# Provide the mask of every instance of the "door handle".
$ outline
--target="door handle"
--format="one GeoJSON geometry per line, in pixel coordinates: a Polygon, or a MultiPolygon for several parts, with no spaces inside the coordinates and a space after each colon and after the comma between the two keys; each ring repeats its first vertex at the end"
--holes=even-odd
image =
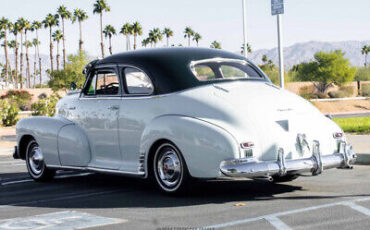
{"type": "Polygon", "coordinates": [[[119,106],[115,105],[108,107],[109,110],[119,110],[119,106]]]}
{"type": "Polygon", "coordinates": [[[75,110],[77,108],[73,106],[74,107],[68,107],[69,110],[75,110]]]}

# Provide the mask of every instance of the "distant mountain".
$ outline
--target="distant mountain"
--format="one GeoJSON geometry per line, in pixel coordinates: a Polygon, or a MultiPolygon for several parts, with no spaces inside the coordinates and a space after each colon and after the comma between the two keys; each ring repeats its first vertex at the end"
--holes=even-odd
{"type": "MultiPolygon", "coordinates": [[[[294,65],[306,61],[310,61],[313,57],[316,52],[321,51],[332,51],[338,49],[340,49],[345,52],[345,58],[349,59],[353,66],[363,66],[364,62],[364,55],[361,54],[361,50],[364,45],[370,45],[370,40],[368,41],[353,41],[331,42],[325,42],[313,41],[302,43],[298,43],[288,47],[284,47],[284,63],[285,67],[289,68],[294,65]]],[[[261,59],[265,53],[269,59],[273,60],[274,63],[278,64],[278,59],[277,48],[272,49],[262,49],[254,51],[250,54],[249,53],[247,57],[258,64],[262,63],[261,59]]]]}
{"type": "MultiPolygon", "coordinates": [[[[313,41],[302,43],[298,43],[284,48],[284,63],[286,68],[289,68],[295,64],[296,64],[313,59],[314,54],[319,51],[330,51],[340,49],[345,52],[345,57],[349,59],[353,66],[363,66],[364,62],[364,57],[361,53],[361,50],[364,45],[370,45],[370,40],[367,41],[353,41],[331,42],[327,42],[313,41]]],[[[277,49],[276,48],[272,49],[262,49],[254,51],[248,55],[249,59],[250,59],[258,64],[262,63],[261,59],[264,54],[266,54],[268,58],[273,60],[277,65],[278,61],[277,49]]],[[[48,54],[41,54],[43,71],[50,68],[50,59],[48,54]]],[[[33,65],[34,55],[30,50],[30,65],[31,73],[33,73],[33,65]]],[[[11,67],[14,68],[14,57],[11,50],[10,53],[11,67]]],[[[0,62],[3,63],[5,62],[5,58],[2,52],[0,56],[0,62]]],[[[24,73],[26,68],[26,61],[24,56],[24,73]]],[[[62,67],[62,54],[60,60],[60,64],[62,67]]],[[[55,56],[54,58],[54,65],[56,65],[55,56]]]]}

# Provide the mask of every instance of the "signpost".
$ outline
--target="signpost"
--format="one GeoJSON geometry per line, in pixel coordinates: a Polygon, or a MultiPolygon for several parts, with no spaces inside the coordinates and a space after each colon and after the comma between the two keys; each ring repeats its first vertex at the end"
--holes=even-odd
{"type": "Polygon", "coordinates": [[[284,0],[271,0],[271,11],[272,15],[277,15],[277,21],[278,41],[278,46],[279,60],[280,80],[280,84],[281,88],[284,88],[284,65],[283,50],[282,41],[283,37],[282,30],[282,14],[284,14],[284,0]]]}
{"type": "Polygon", "coordinates": [[[246,58],[248,54],[247,45],[247,33],[246,16],[246,0],[242,0],[243,19],[243,33],[244,37],[243,42],[243,53],[246,58]]]}

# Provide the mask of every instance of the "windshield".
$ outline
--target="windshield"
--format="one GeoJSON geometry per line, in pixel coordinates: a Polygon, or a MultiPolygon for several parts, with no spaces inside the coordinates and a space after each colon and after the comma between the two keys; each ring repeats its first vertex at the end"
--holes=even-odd
{"type": "Polygon", "coordinates": [[[192,71],[197,79],[200,81],[209,81],[227,79],[259,79],[261,80],[265,78],[261,75],[247,62],[243,60],[231,59],[211,59],[207,60],[203,60],[191,63],[191,67],[192,71]]]}

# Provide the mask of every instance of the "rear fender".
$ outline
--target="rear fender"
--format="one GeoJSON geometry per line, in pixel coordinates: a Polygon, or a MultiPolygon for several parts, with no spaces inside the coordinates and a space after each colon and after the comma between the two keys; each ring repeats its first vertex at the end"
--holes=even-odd
{"type": "Polygon", "coordinates": [[[233,136],[225,130],[213,124],[195,118],[176,115],[165,115],[157,118],[153,120],[146,126],[141,139],[140,153],[145,155],[145,160],[144,169],[148,177],[148,162],[153,153],[152,147],[159,141],[166,140],[173,142],[180,150],[186,162],[190,175],[199,178],[215,178],[221,176],[219,167],[222,160],[233,158],[237,158],[240,156],[238,144],[233,136]]]}

